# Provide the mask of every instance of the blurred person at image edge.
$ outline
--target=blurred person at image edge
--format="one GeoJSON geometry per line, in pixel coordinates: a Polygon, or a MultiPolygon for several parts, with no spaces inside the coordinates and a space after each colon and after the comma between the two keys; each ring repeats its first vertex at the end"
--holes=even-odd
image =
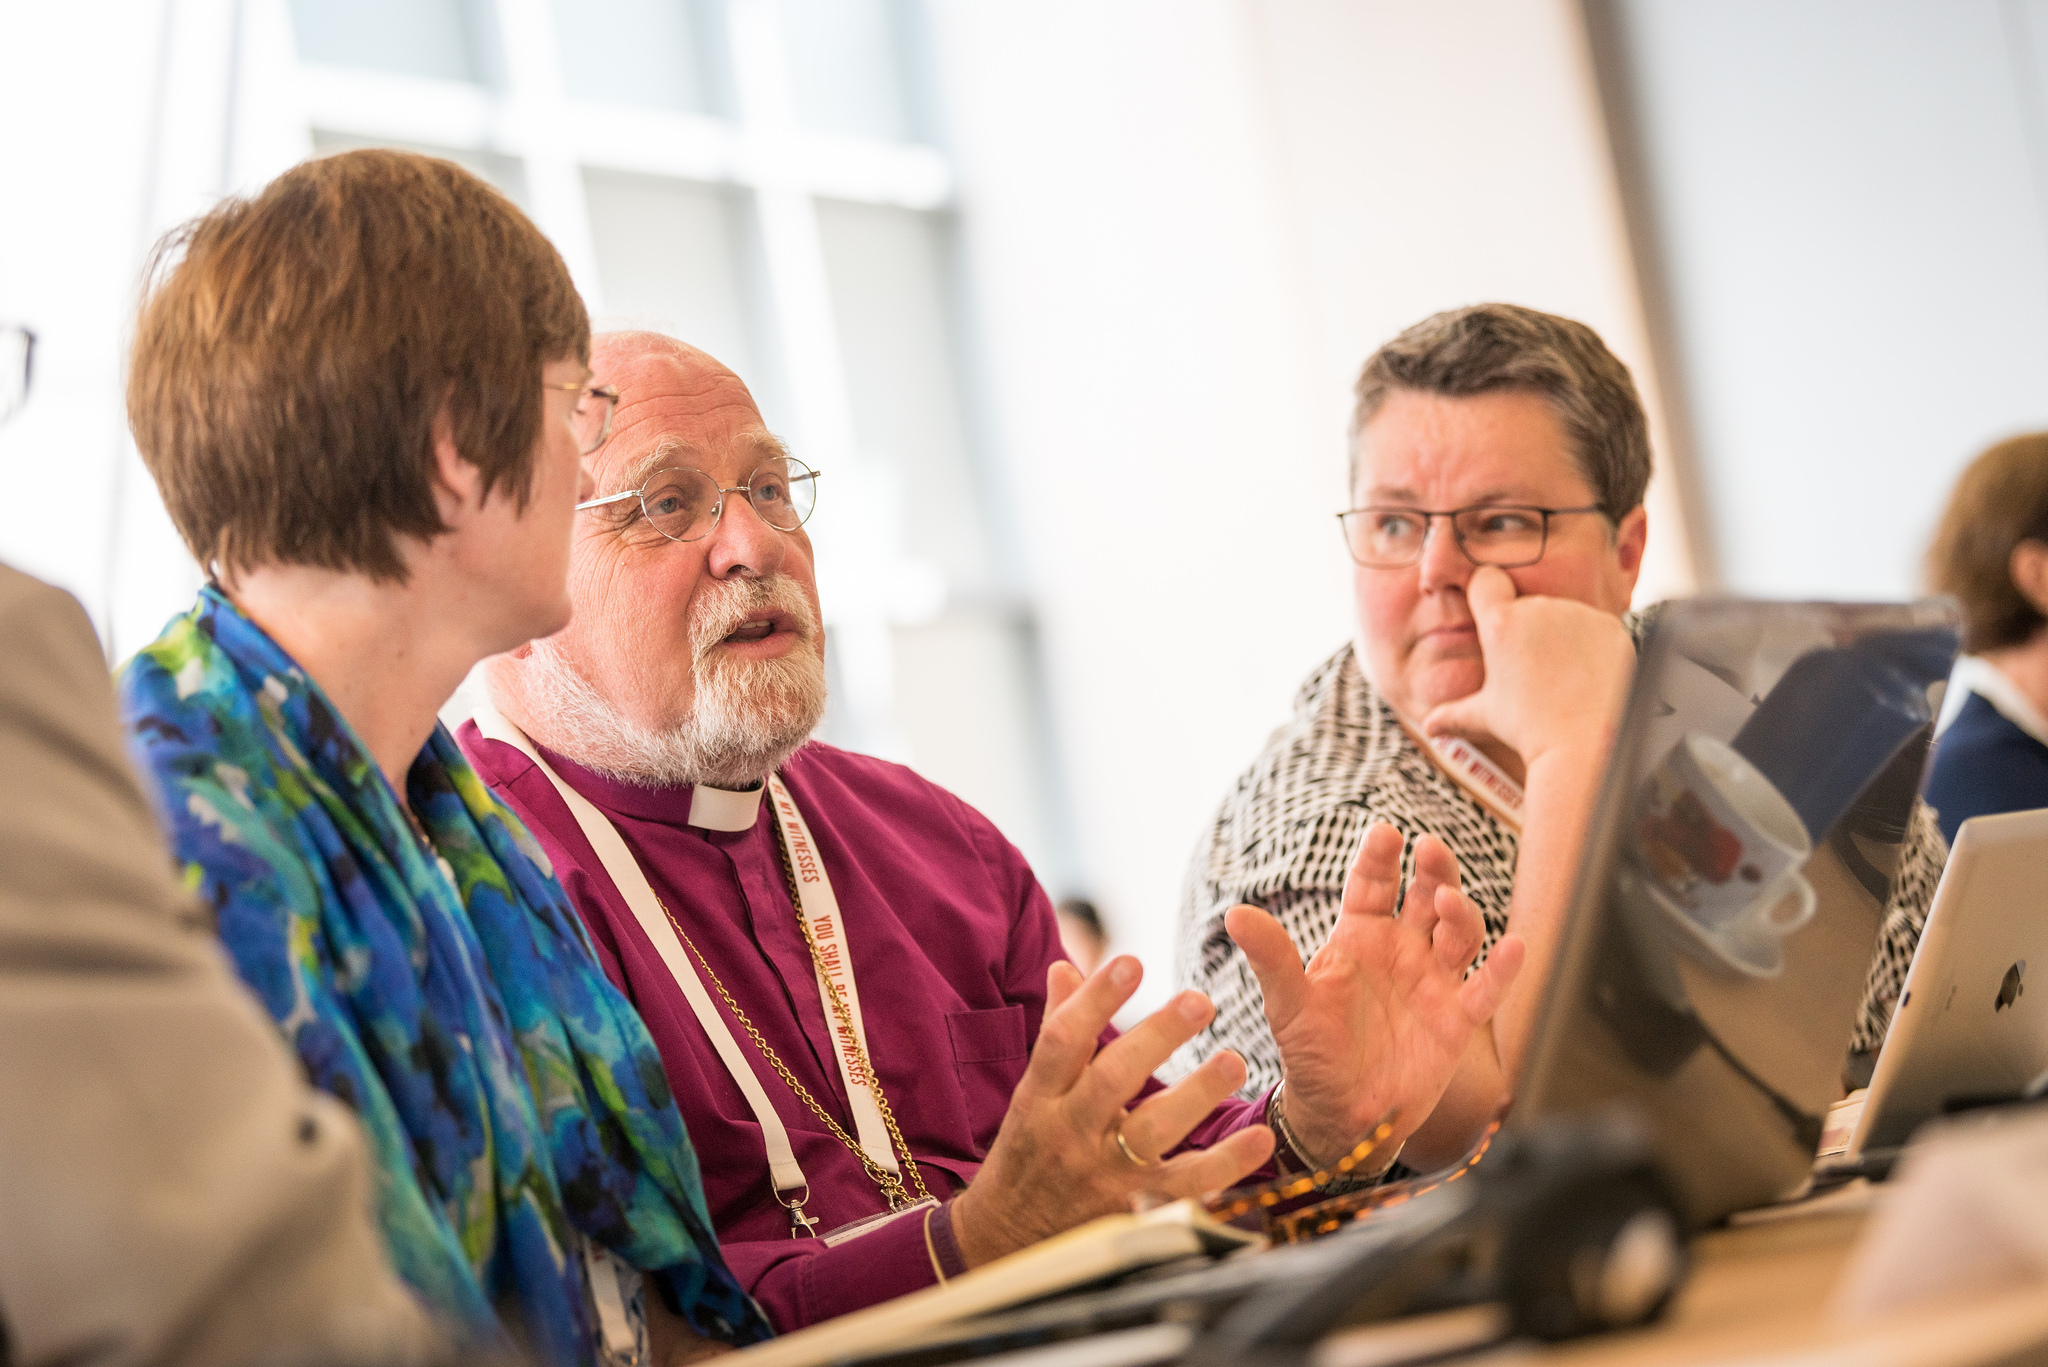
{"type": "Polygon", "coordinates": [[[1958,663],[1943,708],[1943,722],[1925,784],[1925,795],[1951,842],[1963,821],[1982,815],[2048,807],[2048,457],[2048,433],[2034,433],[1997,443],[1978,456],[1958,479],[1926,557],[1929,587],[1957,598],[1963,610],[1965,655],[1958,663]]]}
{"type": "MultiPolygon", "coordinates": [[[[393,1274],[368,1214],[369,1174],[361,1132],[344,1106],[311,1090],[218,947],[203,913],[174,879],[153,814],[126,756],[111,683],[90,621],[72,596],[3,564],[0,571],[0,961],[0,1273],[0,1361],[30,1367],[59,1363],[255,1364],[283,1361],[392,1366],[438,1359],[449,1345],[393,1274]]],[[[0,423],[27,397],[34,338],[25,328],[0,322],[0,423]]]]}

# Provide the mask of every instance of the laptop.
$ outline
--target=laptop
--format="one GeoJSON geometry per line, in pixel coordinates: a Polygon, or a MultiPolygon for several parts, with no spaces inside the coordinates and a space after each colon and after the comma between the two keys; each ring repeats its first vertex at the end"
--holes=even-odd
{"type": "Polygon", "coordinates": [[[1903,1144],[1918,1125],[1962,1101],[2016,1099],[2048,1072],[2048,881],[2048,809],[1978,817],[1961,825],[1843,1160],[1850,1164],[1903,1144]]]}
{"type": "MultiPolygon", "coordinates": [[[[1654,1162],[1687,1224],[1702,1227],[1739,1208],[1770,1202],[1808,1177],[1824,1116],[1835,1099],[1926,754],[1939,695],[1957,649],[1956,615],[1948,604],[1839,605],[1696,600],[1663,608],[1648,628],[1624,721],[1508,1128],[1511,1137],[1539,1146],[1552,1123],[1627,1114],[1631,1133],[1647,1132],[1654,1162]]],[[[1319,1239],[1196,1268],[1177,1265],[1124,1284],[950,1325],[863,1361],[909,1366],[1004,1351],[1064,1353],[1085,1343],[1121,1367],[1179,1359],[1193,1343],[1246,1345],[1231,1334],[1238,1312],[1270,1318],[1268,1303],[1285,1291],[1290,1315],[1318,1333],[1374,1295],[1412,1307],[1492,1294],[1441,1282],[1430,1247],[1436,1233],[1483,1201],[1484,1185],[1417,1179],[1417,1195],[1319,1239]]]]}
{"type": "Polygon", "coordinates": [[[1643,1125],[1684,1218],[1694,1229],[1788,1195],[1808,1179],[1825,1115],[1836,1099],[1931,738],[1933,717],[1957,648],[1956,613],[1947,603],[1845,605],[1706,600],[1673,603],[1652,622],[1508,1126],[1623,1109],[1643,1125]]]}

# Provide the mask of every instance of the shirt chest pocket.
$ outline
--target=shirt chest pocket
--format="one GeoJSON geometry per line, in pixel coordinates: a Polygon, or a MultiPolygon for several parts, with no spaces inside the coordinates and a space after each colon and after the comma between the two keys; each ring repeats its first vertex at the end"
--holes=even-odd
{"type": "Polygon", "coordinates": [[[978,1154],[985,1154],[993,1142],[1029,1056],[1024,1006],[1013,1005],[999,1008],[951,1012],[946,1016],[956,1070],[978,1154]]]}

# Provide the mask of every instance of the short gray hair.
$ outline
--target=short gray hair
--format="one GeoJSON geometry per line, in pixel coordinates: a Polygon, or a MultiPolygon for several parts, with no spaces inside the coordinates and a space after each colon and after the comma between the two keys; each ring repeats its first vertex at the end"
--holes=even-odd
{"type": "Polygon", "coordinates": [[[1502,390],[1526,390],[1542,395],[1555,412],[1603,512],[1616,521],[1642,504],[1652,469],[1646,416],[1629,372],[1592,329],[1576,321],[1511,304],[1484,303],[1438,313],[1408,328],[1369,357],[1357,381],[1350,439],[1352,483],[1355,487],[1360,436],[1389,396],[1400,389],[1461,398],[1502,390]]]}

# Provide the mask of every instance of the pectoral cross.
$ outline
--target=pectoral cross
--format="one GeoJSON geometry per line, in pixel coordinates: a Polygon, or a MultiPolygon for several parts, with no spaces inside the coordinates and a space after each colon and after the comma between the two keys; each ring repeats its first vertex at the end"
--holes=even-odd
{"type": "Polygon", "coordinates": [[[802,1237],[816,1238],[816,1228],[820,1222],[816,1218],[807,1216],[800,1203],[787,1207],[792,1223],[790,1234],[791,1239],[802,1237]]]}

